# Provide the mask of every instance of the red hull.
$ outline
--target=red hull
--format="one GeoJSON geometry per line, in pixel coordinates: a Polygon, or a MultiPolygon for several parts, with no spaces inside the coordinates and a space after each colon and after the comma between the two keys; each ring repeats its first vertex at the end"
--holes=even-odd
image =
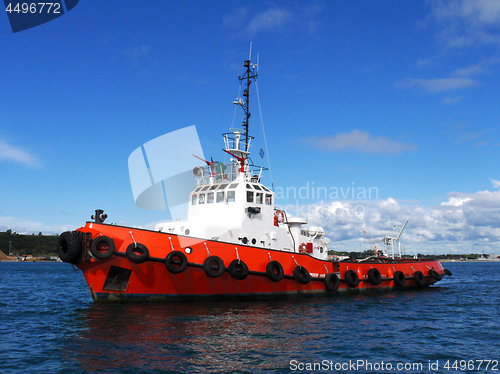
{"type": "Polygon", "coordinates": [[[438,261],[381,260],[374,262],[332,262],[316,259],[307,254],[285,252],[263,248],[239,245],[126,227],[88,222],[86,226],[77,230],[82,249],[81,258],[75,263],[83,272],[94,300],[99,301],[147,300],[228,297],[260,297],[280,295],[319,294],[333,294],[346,291],[354,292],[418,287],[414,275],[420,270],[424,276],[419,287],[427,286],[434,283],[442,277],[444,269],[438,261]],[[187,266],[181,273],[175,274],[168,270],[165,264],[165,257],[174,250],[185,253],[186,247],[192,248],[192,252],[186,254],[187,266]],[[100,235],[113,239],[114,249],[107,259],[96,259],[91,250],[92,244],[100,235]],[[203,262],[210,256],[219,256],[227,269],[218,277],[209,277],[203,268],[203,262]],[[228,265],[234,260],[238,258],[248,266],[248,275],[244,280],[235,279],[227,270],[228,265]],[[138,243],[147,246],[148,255],[143,263],[133,263],[134,259],[127,255],[127,247],[138,243]],[[272,281],[266,271],[266,267],[271,260],[279,262],[283,268],[284,276],[280,281],[272,281]],[[297,266],[307,269],[311,280],[302,285],[292,274],[297,266]],[[340,279],[334,291],[328,291],[325,282],[325,277],[331,273],[336,273],[340,279]],[[357,286],[349,286],[343,275],[349,270],[354,270],[360,282],[357,286]],[[375,267],[381,275],[381,283],[375,287],[368,278],[368,271],[375,267]],[[394,278],[395,271],[400,271],[404,274],[403,285],[394,278]],[[438,273],[431,274],[429,269],[433,269],[438,273]]]}

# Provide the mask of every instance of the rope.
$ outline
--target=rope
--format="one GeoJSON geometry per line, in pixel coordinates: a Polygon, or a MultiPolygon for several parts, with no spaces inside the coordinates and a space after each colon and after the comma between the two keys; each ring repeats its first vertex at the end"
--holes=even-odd
{"type": "Polygon", "coordinates": [[[258,88],[257,79],[255,79],[255,84],[259,109],[263,134],[266,151],[267,158],[268,162],[271,184],[274,193],[274,186],[272,174],[270,161],[269,154],[265,132],[261,107],[260,98],[258,88]]]}

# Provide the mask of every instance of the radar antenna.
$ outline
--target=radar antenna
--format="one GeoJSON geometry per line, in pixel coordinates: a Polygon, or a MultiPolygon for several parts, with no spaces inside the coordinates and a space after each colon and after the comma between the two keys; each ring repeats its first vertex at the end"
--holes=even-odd
{"type": "Polygon", "coordinates": [[[244,98],[243,102],[237,102],[243,108],[244,114],[243,126],[245,130],[245,139],[246,147],[245,151],[248,152],[249,150],[249,129],[248,131],[249,123],[249,119],[251,115],[249,108],[249,90],[252,79],[256,80],[258,73],[258,68],[256,64],[251,64],[251,52],[252,44],[250,44],[250,50],[249,59],[244,62],[244,66],[246,70],[243,76],[238,76],[240,83],[245,81],[246,86],[243,92],[243,96],[244,98]]]}

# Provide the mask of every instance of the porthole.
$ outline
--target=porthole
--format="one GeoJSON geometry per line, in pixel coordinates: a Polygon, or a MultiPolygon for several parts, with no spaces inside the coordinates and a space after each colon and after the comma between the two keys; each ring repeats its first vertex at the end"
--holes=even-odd
{"type": "Polygon", "coordinates": [[[193,251],[191,247],[186,247],[184,250],[186,254],[191,254],[193,251]]]}
{"type": "Polygon", "coordinates": [[[189,235],[190,234],[190,230],[188,229],[185,230],[185,235],[189,235]]]}
{"type": "Polygon", "coordinates": [[[243,237],[241,240],[243,244],[247,244],[248,240],[248,238],[247,237],[243,237]]]}
{"type": "Polygon", "coordinates": [[[251,241],[253,245],[255,245],[257,241],[256,240],[254,237],[251,241]]]}
{"type": "Polygon", "coordinates": [[[320,247],[320,253],[323,253],[323,247],[320,247]]]}

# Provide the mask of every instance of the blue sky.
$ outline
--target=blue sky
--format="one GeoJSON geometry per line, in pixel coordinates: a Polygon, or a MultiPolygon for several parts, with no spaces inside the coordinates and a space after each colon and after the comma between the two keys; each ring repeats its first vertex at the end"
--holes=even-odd
{"type": "MultiPolygon", "coordinates": [[[[110,222],[147,227],[168,217],[165,212],[142,210],[135,206],[126,163],[131,152],[149,140],[186,126],[196,125],[205,156],[223,160],[221,134],[231,127],[242,65],[253,42],[253,60],[259,52],[260,71],[258,85],[275,187],[283,191],[279,204],[306,214],[311,222],[324,226],[334,249],[365,249],[363,229],[376,239],[409,219],[405,245],[414,252],[500,252],[500,188],[499,145],[500,2],[493,0],[473,0],[405,2],[395,1],[304,2],[256,1],[249,6],[229,1],[143,2],[99,2],[82,0],[69,14],[35,28],[12,34],[6,13],[0,19],[0,231],[56,233],[82,226],[97,207],[106,210],[110,222]],[[312,198],[312,185],[330,191],[326,199],[312,198]],[[364,197],[357,192],[370,188],[378,195],[364,197]],[[355,199],[345,192],[355,187],[355,199]],[[338,198],[331,198],[331,191],[337,191],[338,198]],[[302,188],[302,197],[292,194],[302,188]]],[[[255,91],[251,93],[253,160],[259,162],[258,150],[264,148],[255,91]]]]}

